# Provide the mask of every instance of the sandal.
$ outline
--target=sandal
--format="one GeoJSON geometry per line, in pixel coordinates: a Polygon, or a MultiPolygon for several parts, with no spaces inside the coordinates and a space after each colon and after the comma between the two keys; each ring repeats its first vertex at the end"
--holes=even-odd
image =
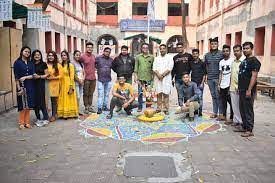
{"type": "Polygon", "coordinates": [[[24,125],[20,124],[19,125],[19,130],[22,130],[26,127],[24,125]]]}
{"type": "Polygon", "coordinates": [[[111,119],[112,118],[112,114],[108,114],[106,117],[107,119],[111,119]]]}
{"type": "Polygon", "coordinates": [[[31,129],[33,127],[29,124],[25,124],[25,128],[31,129]]]}

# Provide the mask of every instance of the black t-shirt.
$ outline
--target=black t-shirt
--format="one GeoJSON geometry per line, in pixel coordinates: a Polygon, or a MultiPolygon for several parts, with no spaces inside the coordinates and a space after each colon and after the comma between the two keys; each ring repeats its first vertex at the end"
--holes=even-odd
{"type": "MultiPolygon", "coordinates": [[[[245,91],[248,89],[250,81],[252,76],[252,72],[254,71],[259,72],[261,65],[261,64],[257,58],[253,56],[253,57],[246,58],[246,59],[242,61],[239,67],[238,84],[238,89],[241,91],[245,91]]],[[[255,92],[256,90],[256,84],[255,84],[252,89],[252,92],[255,92]]]]}
{"type": "Polygon", "coordinates": [[[205,62],[204,62],[199,59],[198,63],[197,61],[196,63],[194,60],[190,62],[191,76],[191,81],[195,82],[199,87],[203,79],[203,76],[207,74],[206,66],[205,62]]]}
{"type": "Polygon", "coordinates": [[[44,75],[45,74],[45,70],[48,69],[47,64],[45,62],[41,61],[38,63],[33,65],[35,65],[35,73],[38,75],[44,75]]]}
{"type": "Polygon", "coordinates": [[[183,73],[186,73],[184,72],[190,73],[190,63],[192,60],[192,55],[188,53],[183,53],[185,54],[180,53],[178,54],[173,57],[174,63],[173,71],[172,72],[172,76],[175,77],[177,78],[175,79],[181,79],[183,73]]]}

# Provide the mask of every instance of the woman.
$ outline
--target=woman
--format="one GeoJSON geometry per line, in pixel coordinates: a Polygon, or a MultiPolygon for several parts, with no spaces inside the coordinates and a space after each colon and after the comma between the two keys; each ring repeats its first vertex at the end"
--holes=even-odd
{"type": "Polygon", "coordinates": [[[60,93],[60,79],[62,75],[62,67],[58,62],[58,60],[56,52],[52,51],[49,51],[47,55],[47,60],[48,72],[49,74],[47,80],[48,78],[48,83],[49,93],[51,101],[52,115],[50,119],[50,122],[54,122],[56,120],[57,116],[58,97],[60,93]]]}
{"type": "Polygon", "coordinates": [[[78,102],[79,114],[82,115],[82,113],[80,111],[80,100],[82,95],[83,97],[83,93],[84,77],[84,70],[83,65],[80,61],[81,53],[79,50],[75,50],[73,54],[74,58],[74,61],[72,62],[74,66],[75,72],[75,83],[77,98],[78,102]]]}
{"type": "Polygon", "coordinates": [[[37,74],[37,78],[34,80],[35,96],[35,114],[37,118],[37,120],[36,125],[39,127],[47,125],[49,122],[49,118],[46,105],[45,96],[45,80],[48,76],[48,68],[46,63],[44,62],[43,61],[41,52],[38,50],[34,50],[32,53],[31,59],[34,64],[35,68],[35,73],[37,74]],[[40,114],[40,110],[42,111],[43,115],[43,120],[41,120],[40,114]]]}
{"type": "Polygon", "coordinates": [[[34,93],[35,92],[33,79],[36,77],[34,65],[30,60],[31,49],[28,47],[23,47],[20,52],[20,54],[19,58],[15,61],[13,66],[14,68],[14,73],[16,81],[17,95],[17,102],[19,114],[19,129],[30,128],[31,128],[30,121],[30,110],[34,108],[35,104],[34,93]]]}
{"type": "Polygon", "coordinates": [[[62,68],[61,68],[63,75],[62,73],[61,84],[61,88],[59,97],[58,102],[58,117],[64,118],[65,119],[73,117],[78,117],[78,110],[77,99],[75,90],[74,74],[75,72],[73,64],[70,63],[69,54],[67,51],[62,51],[61,54],[62,64],[62,68]]]}

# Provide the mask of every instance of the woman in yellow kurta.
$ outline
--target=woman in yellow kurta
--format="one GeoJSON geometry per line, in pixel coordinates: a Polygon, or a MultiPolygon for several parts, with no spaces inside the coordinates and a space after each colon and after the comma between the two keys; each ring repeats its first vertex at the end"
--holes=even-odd
{"type": "Polygon", "coordinates": [[[60,94],[58,100],[58,107],[57,114],[58,112],[58,117],[63,118],[65,119],[74,117],[78,117],[78,108],[76,92],[75,84],[74,79],[74,75],[75,73],[73,64],[70,63],[69,54],[67,51],[62,51],[61,53],[62,65],[62,69],[61,67],[62,73],[61,83],[60,94]]]}
{"type": "Polygon", "coordinates": [[[60,79],[62,76],[62,68],[61,64],[58,63],[58,60],[56,52],[52,51],[49,51],[47,55],[47,63],[49,75],[47,79],[49,80],[48,84],[50,99],[51,99],[52,117],[51,115],[50,122],[51,122],[55,121],[57,117],[57,113],[58,97],[60,93],[60,79]]]}

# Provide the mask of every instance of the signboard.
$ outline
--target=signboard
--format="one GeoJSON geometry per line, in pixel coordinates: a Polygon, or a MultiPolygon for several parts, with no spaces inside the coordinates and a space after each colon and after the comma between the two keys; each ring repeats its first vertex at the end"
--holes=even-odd
{"type": "Polygon", "coordinates": [[[0,21],[5,21],[12,20],[12,2],[14,1],[10,0],[0,0],[0,21]]]}
{"type": "Polygon", "coordinates": [[[45,32],[50,31],[51,31],[50,20],[50,18],[51,16],[49,11],[45,11],[44,13],[43,11],[42,17],[40,29],[45,32]]]}
{"type": "MultiPolygon", "coordinates": [[[[120,30],[123,32],[130,31],[134,31],[147,32],[148,22],[147,20],[138,20],[126,19],[122,19],[120,23],[120,30]]],[[[150,32],[164,32],[165,30],[165,21],[163,20],[158,20],[152,21],[151,19],[150,24],[150,32]]]]}
{"type": "Polygon", "coordinates": [[[112,49],[111,50],[110,57],[114,57],[115,56],[116,46],[117,45],[98,45],[98,50],[99,50],[98,54],[101,55],[103,54],[104,48],[108,47],[112,49]]]}

